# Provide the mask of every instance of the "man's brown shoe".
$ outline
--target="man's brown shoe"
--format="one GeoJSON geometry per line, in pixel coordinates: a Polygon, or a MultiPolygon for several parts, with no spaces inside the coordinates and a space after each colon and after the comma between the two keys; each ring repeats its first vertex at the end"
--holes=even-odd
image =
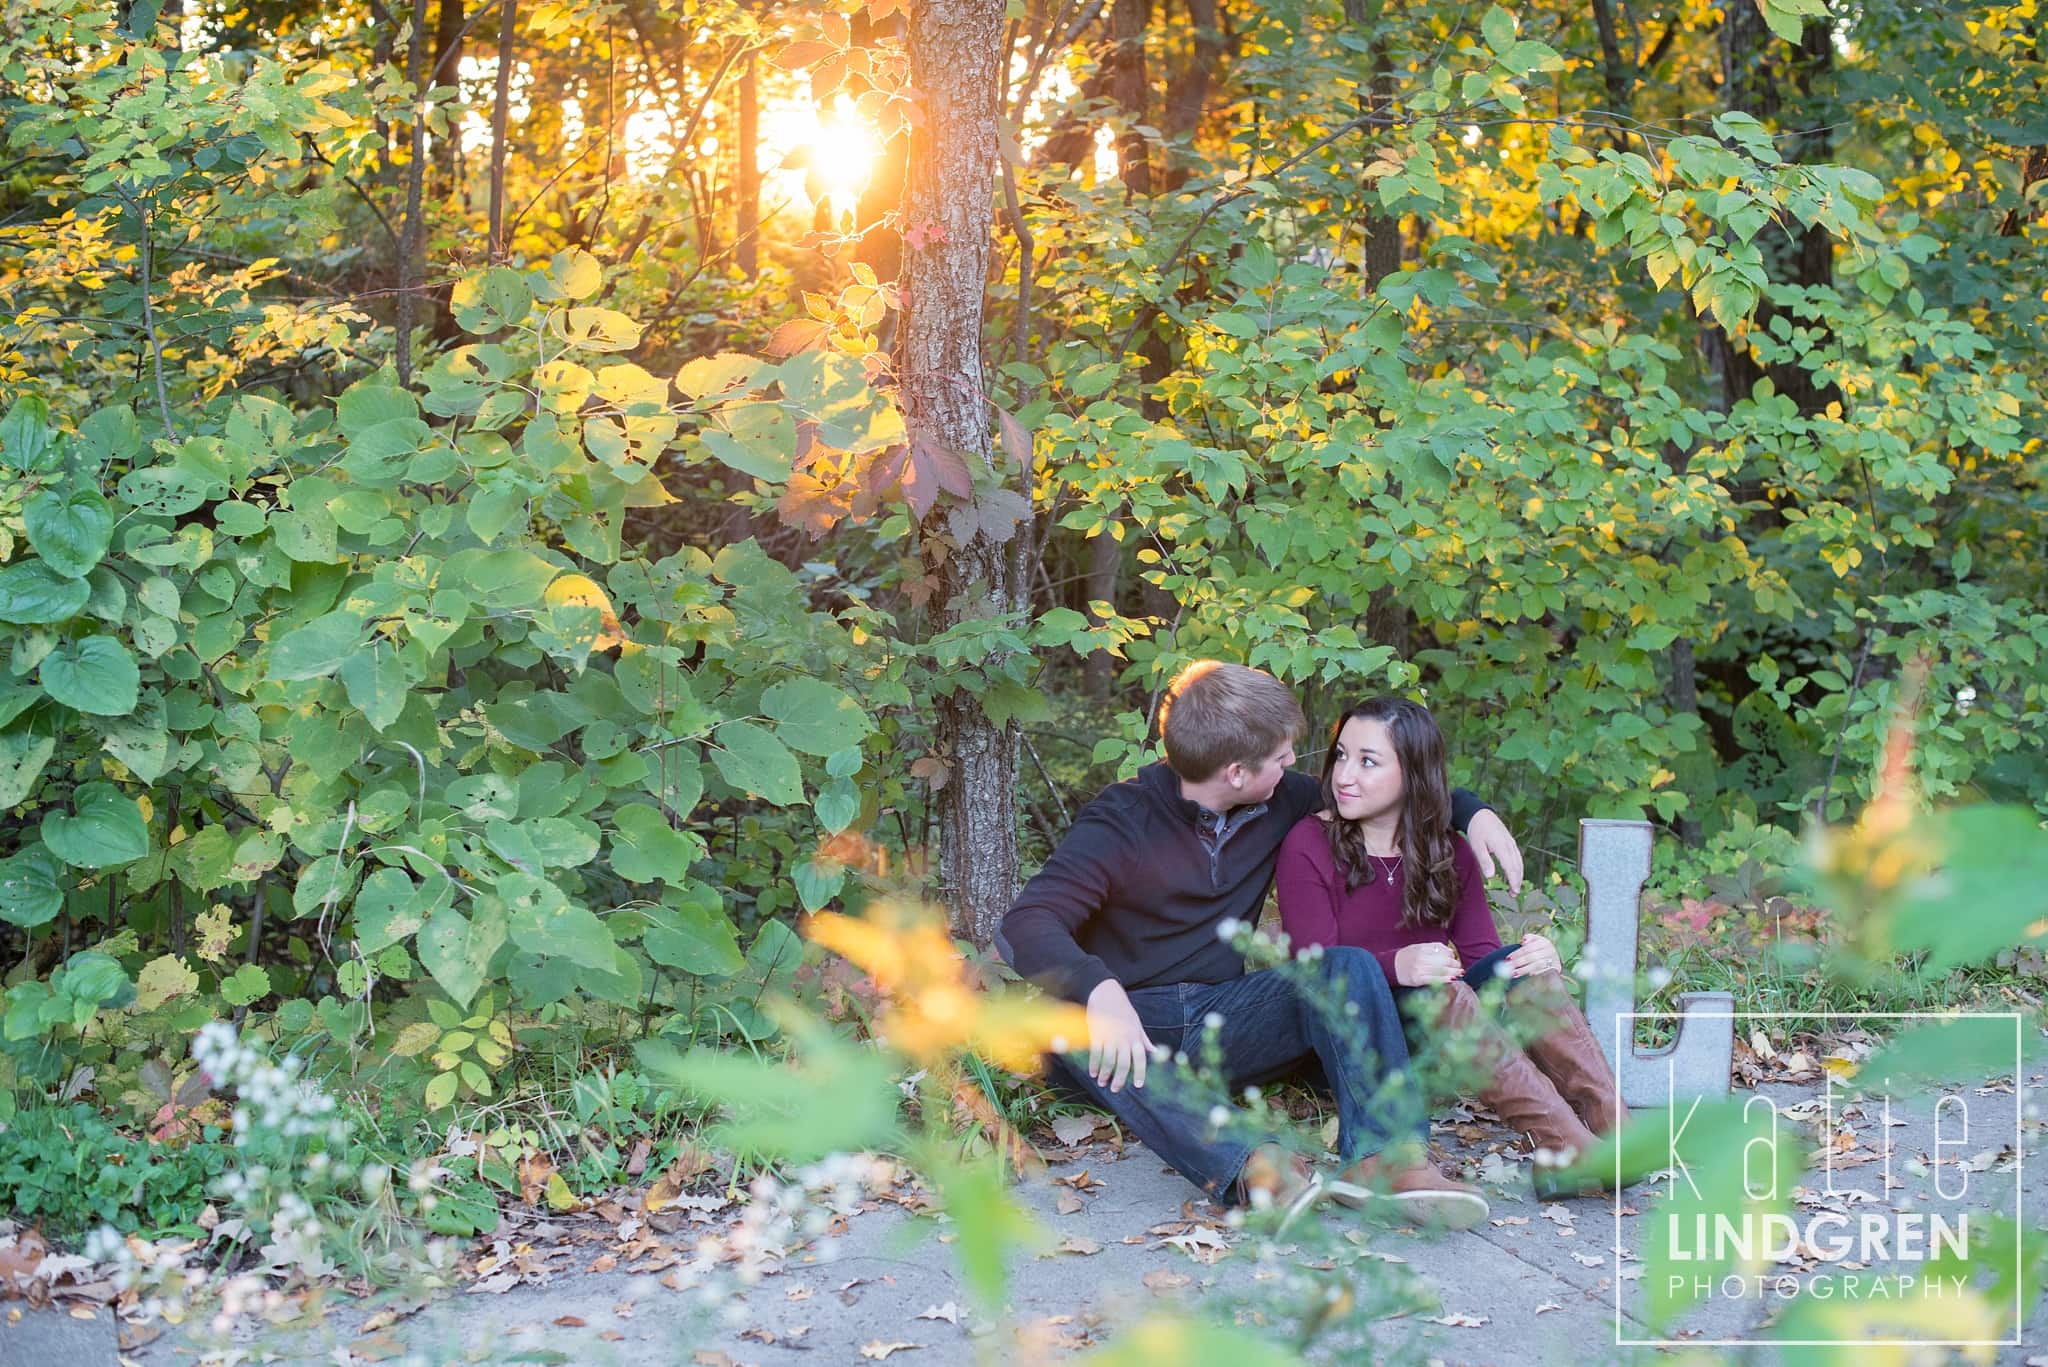
{"type": "Polygon", "coordinates": [[[1317,1204],[1326,1192],[1323,1182],[1306,1158],[1277,1143],[1265,1143],[1254,1148],[1241,1170],[1237,1186],[1240,1203],[1255,1213],[1279,1212],[1279,1220],[1274,1232],[1283,1230],[1305,1211],[1317,1204]]]}
{"type": "Polygon", "coordinates": [[[1422,1156],[1391,1150],[1360,1160],[1326,1186],[1331,1198],[1347,1206],[1424,1227],[1455,1230],[1473,1227],[1488,1216],[1489,1208],[1479,1189],[1453,1181],[1422,1156]]]}

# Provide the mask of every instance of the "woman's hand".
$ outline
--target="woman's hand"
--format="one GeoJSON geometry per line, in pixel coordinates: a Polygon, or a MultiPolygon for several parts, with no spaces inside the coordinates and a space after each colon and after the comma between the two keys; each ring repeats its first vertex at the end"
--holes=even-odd
{"type": "Polygon", "coordinates": [[[1519,978],[1542,973],[1562,973],[1561,957],[1553,943],[1546,936],[1531,933],[1523,938],[1518,948],[1510,952],[1506,959],[1511,977],[1519,978]]]}
{"type": "Polygon", "coordinates": [[[1465,835],[1477,859],[1483,878],[1491,880],[1497,865],[1507,881],[1510,892],[1519,895],[1524,875],[1524,860],[1518,845],[1500,817],[1490,809],[1484,809],[1473,815],[1468,824],[1465,835]]]}
{"type": "Polygon", "coordinates": [[[1395,975],[1399,985],[1413,987],[1449,982],[1459,977],[1463,971],[1455,949],[1446,943],[1426,943],[1406,946],[1397,951],[1395,962],[1395,975]]]}

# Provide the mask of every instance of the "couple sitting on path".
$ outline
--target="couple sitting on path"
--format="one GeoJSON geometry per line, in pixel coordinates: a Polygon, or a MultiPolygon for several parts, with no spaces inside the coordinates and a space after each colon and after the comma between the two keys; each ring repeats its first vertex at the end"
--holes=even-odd
{"type": "Polygon", "coordinates": [[[1556,947],[1539,935],[1503,948],[1487,906],[1482,869],[1498,864],[1518,888],[1521,854],[1502,821],[1466,790],[1448,790],[1442,738],[1426,709],[1400,698],[1380,698],[1347,711],[1333,731],[1320,782],[1289,769],[1306,722],[1290,690],[1267,673],[1242,666],[1200,661],[1169,686],[1159,719],[1166,758],[1094,798],[1003,921],[1000,937],[1012,966],[1056,995],[1086,1005],[1088,1056],[1052,1057],[1054,1071],[1214,1198],[1295,1213],[1325,1196],[1413,1223],[1463,1229],[1488,1214],[1481,1192],[1447,1177],[1428,1160],[1426,1106],[1408,1073],[1409,1039],[1454,1028],[1475,1036],[1488,1081],[1478,1096],[1535,1144],[1539,1196],[1597,1190],[1601,1183],[1562,1166],[1625,1119],[1610,1070],[1564,979],[1556,947]],[[1247,1144],[1175,1089],[1176,1074],[1211,1032],[1232,1092],[1319,1062],[1337,1104],[1340,1173],[1326,1180],[1275,1137],[1247,1144]],[[1247,972],[1231,932],[1257,923],[1277,871],[1281,919],[1295,952],[1321,947],[1304,969],[1247,972]],[[1545,1013],[1538,1037],[1522,1047],[1489,1019],[1474,988],[1505,976],[1511,1006],[1545,1013]],[[1325,986],[1305,993],[1305,970],[1325,986]]]}

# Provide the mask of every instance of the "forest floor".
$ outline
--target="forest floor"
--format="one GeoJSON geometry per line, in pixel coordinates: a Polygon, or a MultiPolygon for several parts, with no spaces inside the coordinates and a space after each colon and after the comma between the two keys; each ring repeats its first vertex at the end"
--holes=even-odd
{"type": "MultiPolygon", "coordinates": [[[[1372,1324],[1373,1355],[1461,1363],[1618,1360],[1641,1353],[1628,1339],[1704,1346],[1749,1340],[1788,1304],[1771,1293],[1715,1294],[1658,1334],[1647,1328],[1643,1215],[1659,1187],[1641,1183],[1621,1195],[1541,1205],[1529,1196],[1524,1168],[1509,1172],[1505,1130],[1457,1113],[1436,1123],[1434,1138],[1450,1163],[1474,1179],[1490,1173],[1491,1220],[1468,1232],[1433,1235],[1372,1225],[1331,1206],[1271,1244],[1246,1235],[1143,1148],[1094,1136],[1048,1154],[1047,1169],[1020,1182],[1017,1194],[1044,1231],[1040,1252],[1013,1265],[1008,1309],[999,1319],[978,1312],[959,1272],[946,1223],[917,1218],[923,1190],[907,1180],[812,1241],[791,1247],[760,1280],[707,1296],[677,1274],[707,1236],[729,1238],[743,1208],[717,1199],[689,1200],[653,1218],[607,1203],[577,1216],[533,1219],[479,1242],[463,1263],[471,1281],[434,1298],[329,1298],[299,1322],[209,1339],[206,1325],[118,1324],[106,1307],[87,1320],[58,1308],[0,1315],[0,1363],[163,1366],[201,1362],[523,1362],[820,1367],[892,1359],[906,1365],[1056,1359],[1116,1338],[1119,1330],[1158,1310],[1224,1312],[1269,1338],[1300,1278],[1349,1262],[1408,1295],[1408,1308],[1372,1324]]],[[[2038,1073],[2016,1094],[2012,1079],[1966,1089],[1967,1135],[1950,1120],[1939,1149],[1932,1106],[1894,1105],[1889,1127],[1872,1103],[1837,1117],[1835,1195],[1808,1189],[1798,1201],[1802,1213],[1985,1210],[2021,1215],[2030,1239],[2048,1238],[2048,1181],[2023,1181],[2023,1156],[2048,1132],[2038,1073]]],[[[2048,1298],[2026,1309],[2019,1343],[1983,1350],[2000,1364],[2048,1364],[2048,1298]]],[[[1795,1124],[1824,1104],[1816,1086],[1766,1083],[1755,1088],[1795,1124]]],[[[1312,1356],[1350,1362],[1366,1344],[1325,1334],[1312,1356]]],[[[1777,1272],[1848,1272],[1797,1260],[1777,1272]]],[[[1886,1268],[1849,1265],[1876,1285],[1886,1268]]]]}

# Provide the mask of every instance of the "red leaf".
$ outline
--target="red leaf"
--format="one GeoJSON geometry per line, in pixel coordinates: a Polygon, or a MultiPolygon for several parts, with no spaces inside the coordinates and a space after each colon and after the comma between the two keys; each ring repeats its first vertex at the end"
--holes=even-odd
{"type": "Polygon", "coordinates": [[[946,229],[941,223],[929,222],[921,224],[914,224],[907,228],[904,234],[905,241],[914,250],[922,250],[930,243],[947,241],[946,229]]]}
{"type": "Polygon", "coordinates": [[[791,475],[785,494],[777,501],[777,515],[786,525],[803,527],[814,539],[820,538],[846,515],[847,510],[839,490],[827,486],[802,471],[791,475]]]}
{"type": "Polygon", "coordinates": [[[827,324],[806,318],[793,320],[780,326],[768,341],[765,350],[772,356],[785,357],[816,347],[830,330],[827,324]]]}
{"type": "Polygon", "coordinates": [[[1018,418],[1006,410],[998,409],[999,432],[1004,450],[1020,470],[1029,468],[1032,447],[1031,437],[1018,418]]]}

